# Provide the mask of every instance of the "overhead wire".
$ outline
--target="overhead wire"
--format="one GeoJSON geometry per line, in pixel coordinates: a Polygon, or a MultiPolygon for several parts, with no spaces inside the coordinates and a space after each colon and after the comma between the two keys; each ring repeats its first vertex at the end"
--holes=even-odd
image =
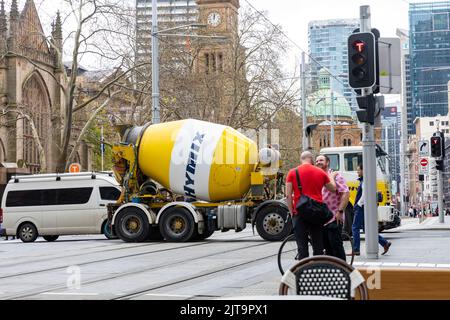
{"type": "Polygon", "coordinates": [[[305,50],[293,40],[281,29],[275,24],[251,3],[250,2],[249,0],[245,0],[246,3],[254,10],[265,20],[269,23],[288,40],[296,47],[302,52],[306,54],[309,58],[310,60],[315,62],[315,63],[326,71],[330,76],[336,80],[341,84],[345,86],[344,82],[331,72],[327,67],[323,65],[313,57],[305,50]]]}

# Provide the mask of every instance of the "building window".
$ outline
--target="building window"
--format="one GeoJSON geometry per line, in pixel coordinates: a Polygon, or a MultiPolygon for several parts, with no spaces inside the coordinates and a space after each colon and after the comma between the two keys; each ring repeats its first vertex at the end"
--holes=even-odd
{"type": "Polygon", "coordinates": [[[215,54],[210,54],[211,60],[211,65],[213,74],[214,73],[217,71],[216,66],[216,58],[215,54]]]}
{"type": "Polygon", "coordinates": [[[218,55],[218,70],[221,72],[223,72],[223,55],[224,54],[220,53],[218,55]]]}
{"type": "Polygon", "coordinates": [[[429,126],[433,127],[434,125],[434,121],[430,121],[429,126]]]}
{"type": "Polygon", "coordinates": [[[352,145],[351,139],[348,139],[347,145],[350,146],[352,145]]]}
{"type": "Polygon", "coordinates": [[[344,139],[343,144],[345,146],[347,146],[347,139],[344,139]]]}
{"type": "Polygon", "coordinates": [[[449,29],[448,20],[448,14],[446,13],[442,13],[444,14],[434,14],[433,17],[433,24],[434,30],[447,30],[449,29]]]}
{"type": "Polygon", "coordinates": [[[209,54],[205,54],[205,71],[207,75],[209,72],[210,60],[210,56],[209,54]]]}

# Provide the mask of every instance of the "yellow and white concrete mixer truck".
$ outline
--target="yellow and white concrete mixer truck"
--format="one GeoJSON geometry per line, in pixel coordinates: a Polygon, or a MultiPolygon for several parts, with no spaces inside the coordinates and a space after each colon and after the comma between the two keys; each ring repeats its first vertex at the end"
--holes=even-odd
{"type": "Polygon", "coordinates": [[[117,203],[108,207],[109,219],[113,232],[121,239],[128,242],[139,242],[151,239],[164,239],[175,242],[204,239],[212,235],[215,231],[242,230],[250,223],[255,226],[259,235],[266,240],[275,241],[284,239],[292,230],[287,207],[283,199],[276,199],[276,179],[280,177],[279,171],[280,155],[278,151],[268,148],[258,151],[255,142],[230,127],[192,119],[183,120],[127,129],[120,144],[113,146],[113,159],[115,176],[122,186],[122,194],[117,203]]]}

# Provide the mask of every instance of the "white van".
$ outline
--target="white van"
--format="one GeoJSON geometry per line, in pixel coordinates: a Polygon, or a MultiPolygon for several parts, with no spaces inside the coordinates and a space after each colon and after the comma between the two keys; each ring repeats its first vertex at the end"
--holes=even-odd
{"type": "Polygon", "coordinates": [[[43,236],[46,241],[55,241],[59,235],[104,234],[108,238],[112,238],[107,221],[107,204],[116,202],[120,195],[120,186],[111,173],[68,173],[66,174],[43,174],[24,176],[15,176],[8,182],[3,195],[0,208],[3,218],[2,226],[7,235],[16,235],[24,242],[34,242],[38,236],[43,236]]]}

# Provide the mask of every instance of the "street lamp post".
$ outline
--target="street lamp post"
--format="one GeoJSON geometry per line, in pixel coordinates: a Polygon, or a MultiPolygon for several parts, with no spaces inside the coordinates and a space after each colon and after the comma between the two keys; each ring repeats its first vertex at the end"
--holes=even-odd
{"type": "Polygon", "coordinates": [[[335,107],[334,102],[334,93],[331,85],[331,81],[330,80],[331,96],[331,126],[330,139],[331,141],[330,146],[333,147],[335,146],[334,142],[335,138],[334,123],[334,116],[335,112],[334,107],[335,107]]]}
{"type": "Polygon", "coordinates": [[[158,32],[158,25],[157,4],[157,0],[152,0],[152,63],[152,124],[160,123],[160,107],[159,76],[159,40],[157,36],[158,32]]]}

